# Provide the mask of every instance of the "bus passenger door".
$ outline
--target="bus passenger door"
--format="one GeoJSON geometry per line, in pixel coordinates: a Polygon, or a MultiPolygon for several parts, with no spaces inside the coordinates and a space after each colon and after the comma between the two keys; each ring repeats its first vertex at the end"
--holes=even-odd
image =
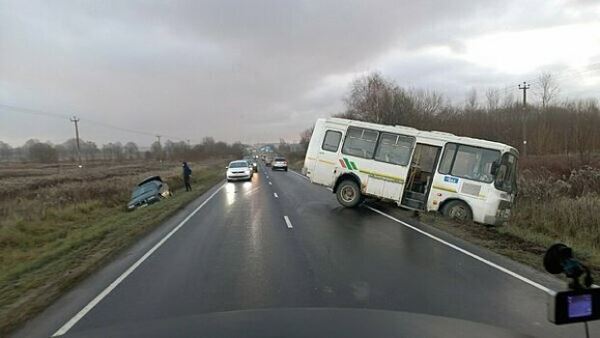
{"type": "Polygon", "coordinates": [[[392,133],[382,132],[379,139],[377,148],[374,156],[374,160],[367,162],[369,167],[364,170],[369,176],[368,180],[367,193],[384,198],[399,201],[401,196],[404,184],[407,176],[408,166],[414,143],[414,137],[392,133]]]}
{"type": "Polygon", "coordinates": [[[427,198],[430,191],[440,155],[441,147],[428,144],[417,143],[415,149],[410,165],[401,204],[407,207],[416,209],[425,210],[427,205],[427,198]]]}

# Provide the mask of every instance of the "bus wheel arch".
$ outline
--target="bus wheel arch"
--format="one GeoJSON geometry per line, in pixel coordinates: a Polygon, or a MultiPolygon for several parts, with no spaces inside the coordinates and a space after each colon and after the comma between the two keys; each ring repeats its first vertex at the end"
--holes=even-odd
{"type": "Polygon", "coordinates": [[[354,180],[355,182],[358,186],[360,189],[361,183],[360,179],[356,174],[352,173],[344,173],[337,178],[333,188],[333,193],[336,193],[339,186],[342,181],[347,180],[354,180]]]}
{"type": "Polygon", "coordinates": [[[352,208],[358,206],[362,202],[363,198],[361,191],[361,186],[360,179],[354,174],[346,173],[338,177],[334,186],[333,191],[336,195],[338,202],[345,207],[349,207],[352,208]]]}
{"type": "Polygon", "coordinates": [[[473,221],[473,211],[470,205],[465,201],[461,199],[457,198],[450,198],[443,201],[440,205],[439,210],[444,216],[461,221],[473,221]]]}

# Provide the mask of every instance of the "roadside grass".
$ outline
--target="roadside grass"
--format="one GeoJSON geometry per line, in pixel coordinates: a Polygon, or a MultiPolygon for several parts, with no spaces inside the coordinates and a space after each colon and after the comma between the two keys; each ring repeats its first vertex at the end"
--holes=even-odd
{"type": "MultiPolygon", "coordinates": [[[[99,166],[98,170],[87,177],[75,177],[62,181],[54,175],[49,175],[46,179],[62,182],[45,185],[41,183],[36,191],[12,192],[13,198],[0,198],[0,337],[4,335],[42,310],[63,293],[118,253],[218,182],[222,179],[222,162],[218,161],[208,166],[193,165],[195,173],[192,178],[193,191],[189,193],[181,191],[183,185],[179,176],[180,168],[174,165],[167,169],[162,166],[137,165],[134,170],[124,171],[122,176],[103,177],[112,169],[99,166]],[[173,197],[129,213],[124,209],[132,188],[140,179],[158,172],[175,192],[173,197]]],[[[3,182],[11,180],[1,176],[3,182]]],[[[38,177],[32,181],[44,181],[38,177]]]]}
{"type": "Polygon", "coordinates": [[[292,170],[299,172],[301,172],[304,164],[304,160],[303,159],[301,160],[290,161],[289,164],[289,168],[292,170]]]}

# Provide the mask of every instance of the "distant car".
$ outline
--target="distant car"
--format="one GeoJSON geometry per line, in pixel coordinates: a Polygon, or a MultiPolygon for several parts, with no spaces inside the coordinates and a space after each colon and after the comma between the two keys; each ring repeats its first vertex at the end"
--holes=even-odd
{"type": "Polygon", "coordinates": [[[288,163],[286,159],[282,157],[276,157],[273,162],[272,166],[272,170],[275,170],[282,169],[286,171],[288,170],[288,163]]]}
{"type": "Polygon", "coordinates": [[[272,164],[272,162],[273,158],[269,156],[266,156],[265,159],[265,165],[267,166],[271,166],[272,164]]]}
{"type": "Polygon", "coordinates": [[[253,172],[258,172],[258,167],[257,163],[254,158],[253,156],[248,156],[250,157],[245,157],[244,160],[248,161],[248,162],[253,170],[253,172]]]}
{"type": "Polygon", "coordinates": [[[233,161],[229,163],[229,165],[225,168],[227,169],[226,174],[227,181],[240,180],[251,180],[253,175],[253,170],[250,163],[245,160],[236,160],[238,161],[233,161]]]}
{"type": "Polygon", "coordinates": [[[141,181],[133,191],[130,201],[128,202],[127,209],[131,210],[157,202],[164,198],[172,196],[172,194],[167,183],[162,180],[160,176],[152,176],[141,181]]]}

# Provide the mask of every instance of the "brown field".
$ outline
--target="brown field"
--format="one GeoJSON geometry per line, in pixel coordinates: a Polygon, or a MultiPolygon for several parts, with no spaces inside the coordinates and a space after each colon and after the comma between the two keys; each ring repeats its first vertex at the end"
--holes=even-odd
{"type": "Polygon", "coordinates": [[[192,180],[193,191],[189,193],[182,191],[181,169],[178,163],[145,162],[122,164],[97,163],[78,168],[72,165],[44,165],[22,164],[0,165],[0,336],[22,323],[49,304],[67,289],[170,215],[222,179],[222,170],[225,160],[208,160],[201,163],[191,163],[193,171],[192,180]],[[141,179],[152,175],[160,175],[169,185],[174,192],[174,197],[130,213],[124,209],[133,188],[141,179]]]}

